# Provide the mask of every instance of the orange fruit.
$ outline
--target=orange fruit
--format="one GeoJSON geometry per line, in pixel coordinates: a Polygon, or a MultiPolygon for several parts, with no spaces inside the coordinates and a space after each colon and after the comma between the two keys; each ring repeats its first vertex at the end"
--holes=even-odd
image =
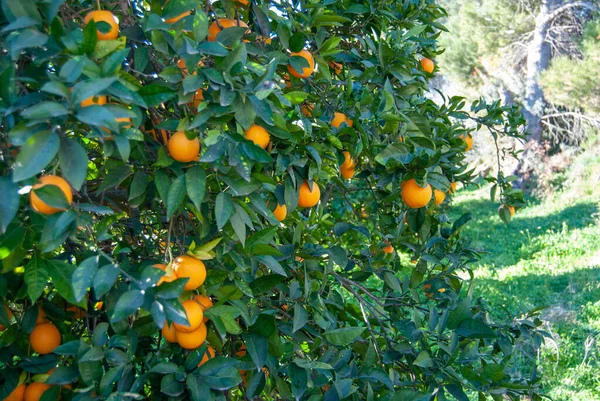
{"type": "MultiPolygon", "coordinates": [[[[238,26],[248,28],[248,26],[244,21],[240,21],[234,20],[226,18],[222,18],[218,20],[222,28],[225,29],[238,26]]],[[[221,29],[215,20],[208,28],[208,35],[207,40],[210,42],[214,42],[221,29]]]]}
{"type": "Polygon", "coordinates": [[[392,254],[394,251],[394,249],[392,245],[387,245],[387,246],[383,248],[383,252],[387,254],[392,254]]]}
{"type": "Polygon", "coordinates": [[[314,104],[308,102],[303,104],[300,107],[301,113],[306,117],[312,117],[312,112],[314,109],[314,104]]]}
{"type": "MultiPolygon", "coordinates": [[[[6,309],[6,313],[8,316],[9,320],[11,320],[13,315],[12,314],[12,313],[8,307],[9,306],[4,305],[5,311],[6,309]]],[[[6,330],[7,327],[3,325],[0,324],[0,332],[6,330]]]]}
{"type": "Polygon", "coordinates": [[[423,70],[428,73],[433,73],[435,67],[434,63],[431,59],[427,58],[424,58],[420,60],[420,63],[423,70]]]}
{"type": "Polygon", "coordinates": [[[239,348],[237,352],[236,353],[237,356],[241,358],[242,357],[244,357],[247,353],[245,344],[242,344],[239,348]]]}
{"type": "Polygon", "coordinates": [[[182,348],[189,349],[195,349],[201,346],[205,342],[207,335],[207,328],[205,324],[201,323],[198,329],[192,332],[188,333],[176,331],[176,335],[177,341],[182,348]]]}
{"type": "Polygon", "coordinates": [[[434,192],[435,201],[436,205],[439,205],[444,201],[445,197],[445,193],[436,189],[434,189],[433,194],[434,192]]]}
{"type": "MultiPolygon", "coordinates": [[[[188,11],[169,19],[166,19],[165,22],[169,24],[172,24],[187,16],[191,14],[191,11],[188,11]]],[[[170,0],[166,0],[163,6],[164,8],[169,1],[170,0]]]]}
{"type": "Polygon", "coordinates": [[[160,133],[163,143],[167,144],[168,142],[168,137],[166,131],[162,129],[159,129],[151,128],[150,131],[146,131],[150,133],[151,133],[155,141],[159,141],[159,139],[157,135],[157,130],[159,134],[160,133]]]}
{"type": "Polygon", "coordinates": [[[427,205],[431,199],[432,195],[432,188],[428,183],[425,188],[418,185],[415,179],[409,179],[401,184],[402,189],[401,194],[403,200],[405,204],[411,208],[421,208],[427,205]]]}
{"type": "Polygon", "coordinates": [[[180,162],[190,162],[199,160],[200,147],[200,143],[197,137],[191,140],[189,140],[184,132],[177,132],[170,137],[167,146],[170,154],[172,158],[180,162]]]}
{"type": "Polygon", "coordinates": [[[202,89],[198,89],[195,93],[193,97],[191,102],[189,103],[190,107],[192,107],[196,110],[197,110],[199,106],[204,100],[203,91],[202,89]]]}
{"type": "Polygon", "coordinates": [[[163,336],[167,342],[172,343],[177,343],[177,332],[174,326],[174,324],[169,325],[166,321],[161,331],[163,336]]]}
{"type": "Polygon", "coordinates": [[[166,272],[165,275],[162,276],[157,283],[158,286],[164,282],[172,282],[176,280],[178,278],[174,271],[171,270],[170,275],[167,271],[167,266],[163,264],[156,264],[152,267],[158,268],[166,272]]]}
{"type": "Polygon", "coordinates": [[[91,97],[81,102],[81,107],[87,107],[93,105],[105,105],[107,102],[107,97],[105,96],[94,96],[96,97],[91,97]]]}
{"type": "Polygon", "coordinates": [[[343,65],[334,61],[329,61],[328,63],[329,67],[333,70],[336,75],[340,75],[342,71],[343,67],[343,65]]]}
{"type": "Polygon", "coordinates": [[[185,255],[176,258],[172,263],[172,267],[178,278],[189,278],[188,282],[185,284],[184,289],[189,291],[196,289],[202,285],[206,278],[206,269],[204,264],[201,260],[185,255]]]}
{"type": "Polygon", "coordinates": [[[246,139],[250,140],[260,147],[266,149],[270,142],[270,136],[268,132],[262,127],[256,124],[252,124],[245,132],[246,139]]]}
{"type": "Polygon", "coordinates": [[[48,322],[48,320],[45,312],[42,306],[43,305],[38,305],[38,313],[35,324],[37,325],[48,322]]]}
{"type": "Polygon", "coordinates": [[[515,215],[515,208],[512,206],[508,205],[506,206],[510,213],[511,217],[515,215]]]}
{"type": "MultiPolygon", "coordinates": [[[[189,71],[187,69],[186,63],[184,59],[179,59],[176,64],[178,68],[180,68],[183,75],[188,75],[189,71]]],[[[205,66],[203,62],[201,61],[199,61],[197,65],[197,66],[202,67],[204,67],[205,66]]],[[[194,72],[193,75],[196,75],[196,72],[194,72]]]]}
{"type": "MultiPolygon", "coordinates": [[[[201,305],[203,312],[204,312],[208,309],[213,306],[213,303],[209,296],[201,295],[197,295],[193,298],[201,305]]],[[[203,321],[205,324],[208,320],[209,319],[205,316],[203,316],[203,321]]]]}
{"type": "Polygon", "coordinates": [[[199,366],[203,365],[205,363],[210,359],[214,358],[215,354],[215,351],[213,347],[209,345],[202,359],[198,365],[199,366]]]}
{"type": "Polygon", "coordinates": [[[247,0],[234,0],[234,2],[239,4],[243,6],[247,6],[249,5],[249,1],[247,0]]]}
{"type": "Polygon", "coordinates": [[[277,204],[276,208],[273,211],[273,213],[278,221],[282,221],[286,218],[287,214],[287,207],[285,204],[281,205],[277,204]]]}
{"type": "Polygon", "coordinates": [[[95,303],[94,308],[94,309],[98,311],[102,309],[104,304],[103,305],[103,301],[99,301],[95,303]]]}
{"type": "Polygon", "coordinates": [[[50,206],[44,202],[33,191],[46,185],[53,185],[58,187],[63,193],[68,202],[69,206],[72,202],[72,192],[70,187],[66,180],[58,176],[51,175],[41,176],[30,192],[30,203],[32,208],[39,213],[47,215],[53,214],[64,210],[66,209],[57,208],[50,206]]]}
{"type": "Polygon", "coordinates": [[[298,202],[298,206],[303,208],[307,208],[315,206],[319,202],[320,198],[320,189],[316,182],[313,181],[312,186],[313,187],[309,187],[308,182],[304,181],[301,185],[299,189],[298,202]]]}
{"type": "Polygon", "coordinates": [[[182,304],[186,314],[189,324],[185,325],[174,323],[173,324],[175,328],[178,332],[182,332],[189,333],[194,331],[198,329],[203,322],[203,310],[200,304],[194,300],[185,300],[182,304]]]}
{"type": "Polygon", "coordinates": [[[24,401],[24,395],[26,388],[25,384],[20,384],[22,385],[17,386],[15,390],[6,397],[3,401],[24,401]]]}
{"type": "Polygon", "coordinates": [[[466,144],[467,145],[465,151],[468,151],[472,149],[473,143],[473,139],[471,135],[469,134],[464,134],[466,135],[461,135],[460,137],[466,144]]]}
{"type": "Polygon", "coordinates": [[[344,151],[343,153],[344,157],[344,161],[341,166],[343,168],[354,168],[355,166],[355,162],[348,151],[344,151]]]}
{"type": "Polygon", "coordinates": [[[119,32],[119,23],[115,15],[108,11],[100,10],[92,11],[86,15],[83,22],[87,25],[91,19],[97,24],[101,22],[106,23],[110,25],[110,30],[107,32],[103,32],[99,29],[97,29],[97,37],[99,41],[108,40],[113,40],[118,38],[119,32]]]}
{"type": "Polygon", "coordinates": [[[353,125],[353,121],[347,117],[344,113],[336,112],[334,112],[334,116],[331,122],[332,127],[334,127],[338,129],[340,128],[341,124],[345,122],[348,126],[348,127],[352,127],[353,125]]]}
{"type": "Polygon", "coordinates": [[[307,78],[313,73],[315,64],[314,59],[312,55],[308,50],[305,49],[299,52],[292,52],[291,57],[297,56],[302,57],[306,59],[309,65],[308,67],[303,67],[302,72],[297,71],[288,63],[287,69],[291,75],[297,78],[307,78]]]}
{"type": "Polygon", "coordinates": [[[24,394],[24,401],[39,401],[45,391],[49,389],[51,386],[45,383],[35,382],[31,382],[26,388],[24,394]]]}
{"type": "Polygon", "coordinates": [[[37,325],[30,334],[30,344],[34,351],[42,355],[51,353],[53,350],[61,344],[61,334],[54,324],[50,323],[42,323],[44,324],[37,325]]]}
{"type": "Polygon", "coordinates": [[[451,194],[452,194],[456,191],[457,185],[457,183],[456,182],[452,182],[451,184],[450,182],[450,187],[448,192],[451,194]]]}
{"type": "Polygon", "coordinates": [[[292,86],[290,76],[288,74],[284,74],[283,77],[283,79],[286,85],[286,87],[290,88],[292,86]]]}
{"type": "Polygon", "coordinates": [[[340,172],[342,176],[345,180],[349,180],[354,176],[355,172],[355,171],[354,167],[345,167],[341,166],[340,168],[340,172]]]}

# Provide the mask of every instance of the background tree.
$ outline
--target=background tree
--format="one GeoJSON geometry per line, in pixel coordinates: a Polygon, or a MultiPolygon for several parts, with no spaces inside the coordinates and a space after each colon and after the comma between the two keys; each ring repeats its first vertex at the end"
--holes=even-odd
{"type": "MultiPolygon", "coordinates": [[[[524,120],[515,107],[478,100],[466,111],[464,98],[450,97],[439,105],[424,96],[434,71],[443,10],[433,1],[363,3],[351,1],[311,2],[199,2],[195,0],[98,2],[3,0],[0,85],[2,126],[0,222],[2,246],[0,360],[2,364],[0,399],[84,400],[165,399],[425,400],[539,397],[535,357],[544,335],[535,313],[493,321],[484,300],[472,297],[473,275],[468,265],[478,257],[461,231],[470,214],[451,221],[446,212],[458,182],[469,183],[472,178],[464,156],[474,141],[465,119],[487,128],[495,141],[504,136],[523,138],[524,120]]],[[[491,196],[500,198],[499,214],[506,222],[523,203],[522,197],[499,172],[491,196]]]]}

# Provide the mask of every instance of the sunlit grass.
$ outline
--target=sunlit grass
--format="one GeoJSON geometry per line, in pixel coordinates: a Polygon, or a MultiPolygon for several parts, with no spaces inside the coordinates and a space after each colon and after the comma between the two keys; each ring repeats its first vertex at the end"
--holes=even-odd
{"type": "Polygon", "coordinates": [[[489,188],[471,190],[464,189],[458,193],[452,213],[455,218],[465,212],[473,212],[474,219],[464,232],[472,239],[474,246],[485,252],[476,271],[476,293],[488,300],[497,313],[502,314],[505,308],[514,315],[541,306],[547,306],[542,315],[545,322],[545,330],[553,335],[555,342],[547,341],[540,356],[540,367],[544,374],[543,386],[546,393],[557,401],[585,400],[589,401],[600,400],[600,288],[600,192],[597,187],[598,179],[589,163],[600,165],[600,158],[587,156],[584,168],[575,163],[568,181],[576,184],[542,202],[530,200],[527,208],[520,210],[509,225],[503,224],[497,214],[498,203],[489,201],[489,188]]]}

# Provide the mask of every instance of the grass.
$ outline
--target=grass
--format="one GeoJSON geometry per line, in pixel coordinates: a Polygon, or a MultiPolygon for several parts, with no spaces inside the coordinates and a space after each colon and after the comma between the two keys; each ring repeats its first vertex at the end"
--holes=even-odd
{"type": "Polygon", "coordinates": [[[600,192],[597,187],[600,179],[600,155],[584,154],[567,170],[563,189],[542,201],[528,199],[528,206],[518,212],[509,225],[503,224],[497,214],[498,203],[490,202],[488,188],[459,191],[452,212],[455,217],[468,212],[473,213],[474,219],[465,230],[465,234],[471,238],[474,246],[486,251],[476,269],[476,291],[490,302],[499,313],[503,313],[503,307],[515,315],[540,306],[547,306],[542,315],[546,330],[554,336],[554,341],[547,341],[540,354],[540,367],[544,375],[543,386],[545,393],[557,401],[577,400],[600,401],[600,288],[600,192]]]}

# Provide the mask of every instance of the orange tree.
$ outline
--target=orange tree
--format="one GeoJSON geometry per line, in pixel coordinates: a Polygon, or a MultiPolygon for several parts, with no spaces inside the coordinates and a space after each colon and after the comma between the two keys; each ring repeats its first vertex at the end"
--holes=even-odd
{"type": "MultiPolygon", "coordinates": [[[[162,0],[142,1],[2,0],[0,70],[1,123],[0,184],[0,301],[0,399],[85,400],[241,400],[414,400],[538,398],[536,352],[543,339],[535,313],[493,320],[486,301],[472,297],[473,275],[469,266],[478,256],[460,232],[470,215],[451,221],[446,213],[458,181],[467,184],[473,179],[464,157],[477,128],[487,127],[493,136],[522,137],[523,120],[516,109],[480,100],[465,110],[465,99],[447,96],[437,103],[424,95],[435,72],[436,38],[444,29],[439,20],[445,13],[433,0],[376,2],[357,0],[235,1],[162,0]]],[[[502,174],[489,180],[501,191],[500,217],[508,221],[523,199],[502,174]]]]}

